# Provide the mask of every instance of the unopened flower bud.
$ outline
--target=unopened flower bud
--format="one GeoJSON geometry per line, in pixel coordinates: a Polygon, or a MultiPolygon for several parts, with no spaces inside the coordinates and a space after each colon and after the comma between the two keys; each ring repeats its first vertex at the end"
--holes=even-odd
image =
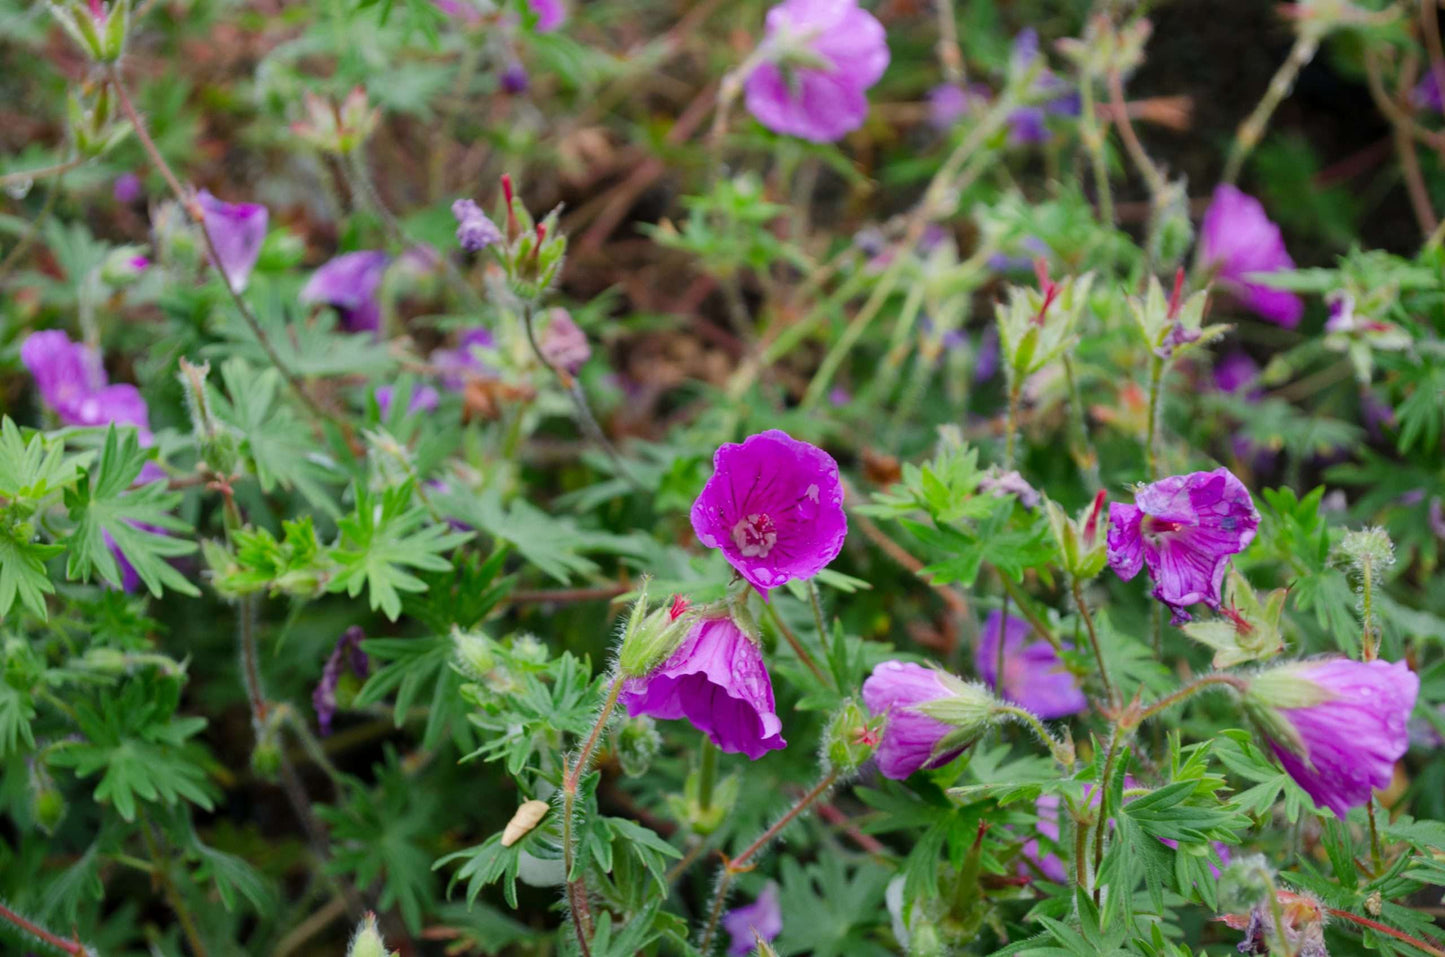
{"type": "Polygon", "coordinates": [[[117,115],[108,86],[103,85],[92,94],[72,92],[67,98],[67,118],[71,136],[78,153],[87,158],[97,158],[103,156],[128,136],[132,129],[129,122],[117,115]]]}
{"type": "Polygon", "coordinates": [[[1381,527],[1375,526],[1347,532],[1340,541],[1339,550],[1359,571],[1368,568],[1376,572],[1393,564],[1394,560],[1393,543],[1388,533],[1381,527]]]}
{"type": "Polygon", "coordinates": [[[208,361],[195,365],[182,357],[179,361],[180,373],[178,378],[182,386],[198,448],[205,464],[220,476],[230,476],[234,474],[240,461],[240,438],[231,427],[220,421],[213,415],[207,390],[207,380],[210,369],[208,361]]]}
{"type": "Polygon", "coordinates": [[[649,769],[652,761],[661,749],[662,740],[653,718],[644,715],[629,719],[620,726],[615,737],[615,752],[622,770],[626,776],[634,778],[643,776],[649,769]]]}
{"type": "Polygon", "coordinates": [[[464,631],[457,629],[452,633],[453,647],[453,659],[456,669],[468,678],[476,681],[484,680],[497,664],[496,644],[485,634],[464,631]]]}
{"type": "Polygon", "coordinates": [[[378,928],[376,916],[368,911],[357,929],[348,948],[347,957],[396,957],[396,953],[388,950],[378,928]]]}
{"type": "Polygon", "coordinates": [[[873,755],[882,739],[882,719],[870,719],[867,711],[856,701],[849,699],[834,715],[825,734],[825,757],[832,770],[844,773],[856,770],[873,755]]]}
{"type": "Polygon", "coordinates": [[[644,677],[668,658],[678,647],[697,617],[689,613],[686,601],[673,601],[670,605],[648,612],[645,587],[633,607],[619,651],[618,670],[623,677],[644,677]]]}
{"type": "Polygon", "coordinates": [[[108,6],[101,0],[54,0],[48,4],[55,18],[95,63],[114,63],[123,55],[131,8],[130,0],[117,0],[108,6]]]}
{"type": "Polygon", "coordinates": [[[1008,302],[997,305],[996,314],[1001,352],[1010,383],[1019,384],[1058,358],[1073,344],[1075,326],[1086,304],[1093,276],[1072,277],[1059,282],[1050,280],[1040,260],[1039,273],[1040,289],[1018,286],[1010,287],[1008,302]]]}
{"type": "Polygon", "coordinates": [[[1063,567],[1072,579],[1082,582],[1094,578],[1102,571],[1107,559],[1106,536],[1109,517],[1102,507],[1106,496],[1105,491],[1099,490],[1092,504],[1075,518],[1070,518],[1061,506],[1051,500],[1046,501],[1046,509],[1052,531],[1060,550],[1063,567]]]}
{"type": "Polygon", "coordinates": [[[1242,913],[1248,911],[1261,901],[1266,900],[1273,890],[1273,873],[1263,855],[1234,858],[1221,872],[1218,882],[1218,903],[1221,911],[1242,913]]]}
{"type": "Polygon", "coordinates": [[[250,760],[252,771],[260,778],[267,781],[274,780],[280,769],[281,763],[281,752],[279,746],[273,741],[259,741],[253,749],[250,760]]]}
{"type": "Polygon", "coordinates": [[[67,807],[63,794],[57,788],[41,762],[32,760],[30,779],[31,813],[36,825],[48,835],[53,833],[65,814],[67,807]]]}
{"type": "Polygon", "coordinates": [[[101,279],[108,285],[119,288],[134,284],[143,276],[150,265],[150,261],[144,254],[144,247],[132,245],[115,248],[103,261],[100,270],[101,279]]]}

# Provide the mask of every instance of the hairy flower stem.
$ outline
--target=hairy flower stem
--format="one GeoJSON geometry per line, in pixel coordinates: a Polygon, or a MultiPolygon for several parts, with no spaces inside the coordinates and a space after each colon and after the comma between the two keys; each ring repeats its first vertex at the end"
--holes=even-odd
{"type": "Polygon", "coordinates": [[[637,491],[647,491],[622,461],[619,453],[606,436],[592,411],[580,383],[568,372],[553,364],[544,354],[535,333],[535,305],[529,302],[522,304],[523,325],[528,342],[536,358],[552,372],[572,400],[583,432],[607,457],[620,477],[637,491]]]}
{"type": "Polygon", "coordinates": [[[959,42],[955,14],[955,6],[953,0],[936,0],[935,5],[938,23],[939,35],[936,51],[944,77],[948,83],[962,87],[967,81],[965,66],[959,42]]]}
{"type": "Polygon", "coordinates": [[[82,944],[77,937],[67,940],[30,921],[2,904],[0,904],[0,918],[47,945],[66,954],[82,957],[95,953],[94,951],[82,944]]]}
{"type": "Polygon", "coordinates": [[[1003,588],[1019,608],[1020,613],[1038,635],[1046,640],[1056,652],[1062,651],[1062,646],[1058,638],[1049,627],[1028,605],[1025,597],[1019,586],[1005,573],[998,571],[999,579],[1003,588]]]}
{"type": "Polygon", "coordinates": [[[832,685],[829,678],[816,662],[792,631],[784,624],[775,607],[771,602],[763,606],[775,626],[794,652],[820,683],[826,686],[832,685]]]}
{"type": "Polygon", "coordinates": [[[620,676],[613,679],[607,696],[591,731],[578,753],[574,763],[565,773],[563,781],[563,844],[566,886],[569,912],[582,954],[590,957],[593,924],[584,875],[573,876],[575,860],[575,809],[577,793],[581,778],[590,765],[592,756],[621,693],[623,684],[620,676]]]}
{"type": "Polygon", "coordinates": [[[1378,656],[1378,640],[1372,628],[1372,599],[1373,587],[1372,562],[1368,557],[1360,562],[1362,581],[1362,659],[1367,662],[1375,660],[1378,656]]]}
{"type": "Polygon", "coordinates": [[[1136,726],[1144,721],[1154,717],[1173,706],[1204,690],[1219,686],[1228,686],[1241,693],[1247,688],[1247,680],[1235,674],[1213,673],[1201,677],[1146,707],[1133,718],[1131,725],[1136,726]]]}
{"type": "Polygon", "coordinates": [[[1086,68],[1080,73],[1079,88],[1081,98],[1080,135],[1089,156],[1092,169],[1100,220],[1112,229],[1116,224],[1115,213],[1105,153],[1105,136],[1098,121],[1094,90],[1095,78],[1091,69],[1086,68]]]}
{"type": "Polygon", "coordinates": [[[1378,808],[1376,799],[1372,793],[1369,801],[1366,806],[1371,844],[1371,855],[1374,872],[1377,877],[1383,870],[1383,850],[1376,820],[1376,816],[1378,808]]]}
{"type": "Polygon", "coordinates": [[[699,948],[703,955],[711,954],[711,947],[733,877],[752,869],[748,862],[772,841],[790,824],[812,804],[831,789],[839,777],[839,770],[833,769],[785,813],[737,856],[726,861],[719,876],[716,892],[699,948]]]}
{"type": "Polygon", "coordinates": [[[8,188],[13,184],[22,184],[27,189],[34,181],[59,176],[82,165],[87,161],[84,157],[73,157],[70,159],[45,167],[29,170],[17,171],[0,175],[0,188],[8,188]]]}
{"type": "Polygon", "coordinates": [[[1053,756],[1065,767],[1072,767],[1074,760],[1072,747],[1051,734],[1038,717],[1025,709],[1010,705],[999,705],[994,709],[997,714],[1006,715],[1031,729],[1044,743],[1048,745],[1053,756]]]}
{"type": "Polygon", "coordinates": [[[1319,46],[1319,36],[1310,25],[1303,25],[1286,59],[1272,78],[1263,96],[1249,116],[1239,126],[1224,168],[1221,182],[1232,185],[1236,182],[1245,160],[1261,139],[1274,111],[1290,91],[1301,69],[1312,60],[1319,46]]]}
{"type": "Polygon", "coordinates": [[[1015,465],[1015,457],[1016,435],[1018,427],[1018,419],[1021,396],[1021,384],[1013,383],[1009,389],[1006,423],[1005,446],[1005,469],[1013,469],[1015,465]]]}
{"type": "MultiPolygon", "coordinates": [[[[222,284],[245,323],[273,366],[300,400],[304,411],[318,432],[323,432],[323,424],[329,417],[295,372],[282,359],[264,329],[243,299],[233,287],[221,265],[222,261],[204,216],[190,191],[183,187],[155,144],[124,85],[117,67],[113,64],[107,68],[107,77],[121,107],[131,123],[136,136],[153,165],[161,172],[169,187],[191,220],[198,226],[211,260],[222,277],[222,284]]],[[[343,420],[336,420],[349,445],[354,444],[350,426],[343,420]]]]}
{"type": "Polygon", "coordinates": [[[822,606],[820,595],[814,580],[810,579],[805,582],[808,594],[820,645],[820,649],[827,655],[829,643],[829,632],[822,606]]]}
{"type": "Polygon", "coordinates": [[[1385,924],[1338,909],[1326,907],[1325,911],[1332,916],[1375,931],[1406,943],[1432,957],[1445,957],[1445,950],[1439,947],[1385,924]]]}
{"type": "Polygon", "coordinates": [[[1147,428],[1145,446],[1148,481],[1158,481],[1158,458],[1157,445],[1161,407],[1161,397],[1165,360],[1156,356],[1151,361],[1148,399],[1147,428]]]}
{"type": "Polygon", "coordinates": [[[1091,492],[1101,487],[1098,456],[1089,433],[1082,396],[1080,392],[1072,358],[1067,354],[1063,356],[1062,362],[1070,397],[1070,416],[1072,429],[1075,433],[1085,479],[1091,492]]]}
{"type": "Polygon", "coordinates": [[[167,901],[178,920],[194,957],[207,957],[208,952],[194,919],[170,874],[170,864],[177,856],[163,854],[148,819],[142,811],[139,817],[139,825],[153,868],[153,879],[159,883],[167,901]]]}
{"type": "Polygon", "coordinates": [[[1076,579],[1071,579],[1071,588],[1073,597],[1085,625],[1087,634],[1096,660],[1102,685],[1112,705],[1117,708],[1121,703],[1118,693],[1110,677],[1091,613],[1085,600],[1080,582],[1076,579]]]}
{"type": "MultiPolygon", "coordinates": [[[[1108,798],[1110,783],[1123,729],[1121,724],[1115,724],[1106,752],[1105,763],[1100,779],[1097,785],[1099,797],[1099,818],[1096,825],[1093,853],[1093,873],[1097,876],[1101,871],[1109,817],[1108,810],[1108,798]]],[[[1096,883],[1093,889],[1094,902],[1097,906],[1101,903],[1102,887],[1096,883]]]]}

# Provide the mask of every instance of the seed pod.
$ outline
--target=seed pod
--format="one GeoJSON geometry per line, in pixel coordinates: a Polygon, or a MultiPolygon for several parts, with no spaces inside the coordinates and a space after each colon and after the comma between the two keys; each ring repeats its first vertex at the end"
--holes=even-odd
{"type": "Polygon", "coordinates": [[[534,799],[525,802],[519,807],[505,829],[501,841],[502,847],[510,847],[520,840],[534,828],[548,812],[549,803],[534,799]]]}

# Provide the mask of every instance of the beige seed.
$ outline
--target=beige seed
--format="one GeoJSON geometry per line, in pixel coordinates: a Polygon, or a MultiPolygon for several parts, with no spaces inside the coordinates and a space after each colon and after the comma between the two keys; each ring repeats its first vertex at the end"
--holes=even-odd
{"type": "Polygon", "coordinates": [[[510,847],[531,831],[538,824],[548,811],[549,803],[535,799],[524,802],[517,810],[505,829],[501,841],[502,846],[510,847]]]}

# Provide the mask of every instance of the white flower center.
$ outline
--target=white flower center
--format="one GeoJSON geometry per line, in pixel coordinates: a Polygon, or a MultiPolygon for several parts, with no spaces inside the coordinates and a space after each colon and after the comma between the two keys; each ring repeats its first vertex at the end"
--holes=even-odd
{"type": "Polygon", "coordinates": [[[738,521],[732,529],[732,539],[742,555],[749,557],[766,557],[777,542],[777,533],[775,525],[770,516],[764,513],[754,513],[738,521]]]}

